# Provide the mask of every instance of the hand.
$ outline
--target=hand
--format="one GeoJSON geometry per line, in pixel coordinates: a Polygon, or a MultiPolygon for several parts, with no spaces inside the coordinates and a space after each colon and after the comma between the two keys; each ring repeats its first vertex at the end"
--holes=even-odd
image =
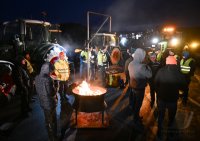
{"type": "Polygon", "coordinates": [[[11,100],[11,95],[9,94],[5,97],[7,97],[9,103],[11,100]]]}

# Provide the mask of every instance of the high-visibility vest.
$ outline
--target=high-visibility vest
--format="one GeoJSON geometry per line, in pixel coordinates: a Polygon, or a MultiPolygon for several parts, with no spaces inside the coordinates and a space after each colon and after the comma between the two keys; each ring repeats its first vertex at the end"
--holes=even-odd
{"type": "Polygon", "coordinates": [[[184,74],[188,74],[190,72],[191,68],[189,65],[191,61],[194,61],[192,60],[194,59],[191,58],[187,59],[184,63],[184,59],[181,60],[180,64],[181,68],[181,72],[184,74]]]}
{"type": "Polygon", "coordinates": [[[54,67],[55,67],[55,71],[54,71],[57,77],[57,80],[63,81],[67,81],[69,78],[70,73],[68,61],[64,60],[57,60],[59,61],[55,62],[54,67]]]}
{"type": "Polygon", "coordinates": [[[25,60],[27,64],[27,69],[30,74],[34,72],[32,71],[34,71],[32,66],[30,62],[26,59],[25,60]]]}
{"type": "Polygon", "coordinates": [[[85,56],[85,60],[82,61],[85,63],[87,63],[90,55],[90,51],[89,53],[89,57],[88,55],[88,51],[82,51],[80,55],[83,57],[84,56],[85,56]]]}
{"type": "Polygon", "coordinates": [[[105,54],[100,51],[99,50],[97,57],[97,62],[98,66],[103,66],[104,63],[107,62],[107,58],[106,54],[105,54]]]}
{"type": "Polygon", "coordinates": [[[161,60],[162,56],[162,52],[159,52],[156,57],[156,59],[159,63],[161,60]]]}

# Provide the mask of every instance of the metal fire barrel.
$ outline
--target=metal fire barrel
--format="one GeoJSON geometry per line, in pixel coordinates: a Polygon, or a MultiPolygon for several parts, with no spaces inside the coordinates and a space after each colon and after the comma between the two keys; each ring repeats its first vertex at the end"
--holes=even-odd
{"type": "Polygon", "coordinates": [[[77,117],[79,111],[80,112],[85,112],[89,113],[96,112],[101,112],[102,114],[102,125],[104,125],[104,110],[105,110],[107,106],[105,101],[104,100],[104,96],[106,93],[106,89],[102,88],[103,87],[93,86],[92,89],[101,90],[99,91],[103,92],[98,95],[81,95],[81,91],[78,91],[78,89],[76,89],[76,86],[72,91],[75,96],[75,99],[74,106],[76,114],[75,115],[76,120],[76,124],[78,124],[77,120],[78,116],[77,117]]]}
{"type": "Polygon", "coordinates": [[[95,112],[104,111],[106,107],[106,104],[104,100],[104,95],[106,94],[106,90],[103,88],[97,86],[93,86],[93,89],[99,90],[97,89],[101,90],[102,93],[98,95],[83,95],[79,94],[82,92],[78,92],[77,89],[73,89],[72,92],[73,92],[75,97],[75,101],[74,106],[76,110],[82,112],[86,112],[90,113],[91,112],[95,112]]]}
{"type": "Polygon", "coordinates": [[[106,82],[107,86],[112,87],[118,87],[119,85],[119,81],[121,78],[122,72],[123,74],[123,69],[121,67],[114,65],[112,66],[111,66],[107,69],[106,70],[106,82]]]}

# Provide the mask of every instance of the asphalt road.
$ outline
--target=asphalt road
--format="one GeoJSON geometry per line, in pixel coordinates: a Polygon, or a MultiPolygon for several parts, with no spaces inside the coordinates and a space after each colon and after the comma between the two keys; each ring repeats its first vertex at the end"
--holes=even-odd
{"type": "MultiPolygon", "coordinates": [[[[94,128],[89,127],[81,128],[74,126],[70,125],[66,131],[66,135],[64,141],[115,141],[150,141],[156,140],[157,125],[156,104],[151,110],[149,100],[150,100],[149,91],[149,87],[147,87],[145,92],[145,96],[141,110],[141,116],[143,116],[144,131],[140,132],[135,129],[132,123],[132,115],[128,105],[128,96],[126,93],[127,88],[123,89],[115,88],[108,88],[105,97],[105,102],[107,103],[107,107],[105,111],[107,120],[108,120],[108,125],[102,128],[94,128]]],[[[3,141],[47,141],[47,133],[45,129],[44,122],[44,116],[42,111],[40,107],[38,99],[31,105],[33,109],[28,118],[24,119],[16,120],[13,122],[10,120],[0,126],[0,140],[3,141]],[[4,131],[6,123],[8,126],[9,123],[14,125],[12,130],[4,131]]],[[[187,107],[183,106],[179,99],[178,105],[178,109],[176,117],[176,122],[172,131],[176,136],[170,139],[176,141],[180,140],[183,141],[195,141],[199,140],[200,136],[199,132],[200,130],[200,108],[198,105],[198,100],[199,96],[194,96],[199,94],[199,81],[195,78],[191,82],[190,98],[187,107]],[[193,102],[194,99],[197,103],[193,102]]],[[[168,140],[167,133],[167,128],[164,132],[164,140],[168,140]]],[[[73,118],[73,112],[70,122],[72,122],[73,118]]],[[[167,121],[165,118],[165,122],[167,125],[167,121]]],[[[200,76],[199,73],[195,75],[200,76]]],[[[17,115],[17,109],[15,113],[17,115]]]]}

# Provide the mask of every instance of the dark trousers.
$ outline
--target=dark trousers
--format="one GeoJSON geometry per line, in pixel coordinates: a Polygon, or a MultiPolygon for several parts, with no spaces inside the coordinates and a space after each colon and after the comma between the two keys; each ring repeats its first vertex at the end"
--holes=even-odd
{"type": "Polygon", "coordinates": [[[187,102],[188,99],[189,87],[191,80],[189,79],[187,80],[186,78],[187,85],[183,90],[183,101],[186,102],[187,102]]]}
{"type": "Polygon", "coordinates": [[[45,109],[43,110],[44,112],[45,118],[45,122],[46,128],[48,133],[49,141],[57,141],[57,123],[56,114],[56,110],[55,108],[51,108],[50,110],[45,109]]]}
{"type": "Polygon", "coordinates": [[[134,108],[133,95],[132,89],[129,87],[128,86],[127,93],[129,97],[129,106],[133,109],[134,108]]]}
{"type": "Polygon", "coordinates": [[[58,105],[59,109],[58,124],[59,128],[58,130],[60,138],[63,139],[65,134],[65,132],[68,127],[69,121],[68,122],[69,118],[68,120],[69,115],[69,111],[71,108],[71,107],[67,100],[68,100],[66,96],[67,93],[68,95],[68,81],[56,81],[55,85],[56,84],[58,88],[59,97],[58,95],[59,99],[57,100],[59,100],[58,105]]]}
{"type": "Polygon", "coordinates": [[[90,63],[92,64],[90,64],[90,69],[91,73],[90,80],[94,81],[96,77],[96,69],[95,71],[96,67],[95,69],[95,64],[90,63]]]}
{"type": "Polygon", "coordinates": [[[171,127],[173,124],[175,117],[177,109],[177,101],[173,102],[168,102],[158,99],[158,104],[157,102],[158,108],[158,131],[160,131],[160,133],[163,127],[163,125],[162,127],[165,115],[166,109],[168,109],[168,127],[171,127]]]}
{"type": "Polygon", "coordinates": [[[139,117],[140,108],[141,108],[144,97],[144,93],[145,89],[132,89],[133,95],[133,108],[134,118],[134,122],[136,122],[140,121],[140,115],[139,117]]]}
{"type": "Polygon", "coordinates": [[[56,83],[56,87],[58,87],[58,91],[61,96],[65,96],[63,95],[67,94],[68,90],[68,81],[56,81],[55,85],[56,83]]]}
{"type": "Polygon", "coordinates": [[[102,83],[100,85],[104,87],[106,86],[106,78],[105,67],[103,66],[98,66],[98,79],[100,79],[100,83],[102,83]]]}

